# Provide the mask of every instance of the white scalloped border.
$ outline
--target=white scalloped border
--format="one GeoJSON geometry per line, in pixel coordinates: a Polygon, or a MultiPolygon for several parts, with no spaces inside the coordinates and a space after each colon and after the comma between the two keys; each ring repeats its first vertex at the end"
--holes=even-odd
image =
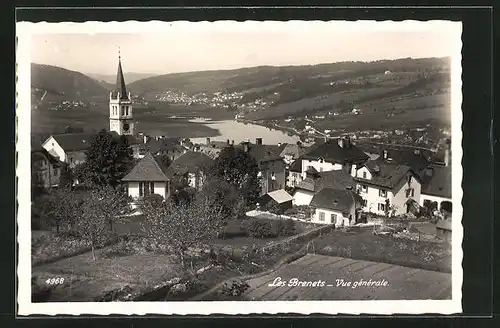
{"type": "Polygon", "coordinates": [[[397,21],[293,21],[252,21],[238,22],[234,21],[198,22],[181,21],[169,22],[156,21],[142,22],[135,21],[117,22],[87,22],[81,23],[67,22],[53,23],[41,22],[37,23],[23,22],[16,23],[16,34],[18,38],[16,57],[18,68],[16,121],[18,125],[16,133],[17,138],[16,147],[18,158],[16,173],[18,179],[17,192],[19,206],[17,214],[19,252],[18,258],[17,315],[39,314],[48,315],[64,314],[69,315],[89,314],[94,315],[125,314],[132,315],[158,314],[195,315],[225,314],[229,315],[294,313],[306,315],[314,313],[331,314],[421,314],[428,313],[449,314],[460,313],[462,309],[461,301],[463,276],[462,261],[463,257],[462,246],[463,231],[462,220],[462,117],[461,42],[462,22],[440,21],[417,21],[413,20],[397,21]],[[209,25],[214,29],[227,29],[229,24],[233,28],[236,23],[239,29],[272,29],[277,30],[306,29],[312,25],[329,24],[334,25],[337,31],[345,30],[364,32],[367,28],[371,31],[422,31],[439,28],[448,30],[457,38],[456,55],[452,59],[452,193],[453,208],[452,299],[440,301],[435,300],[377,301],[292,301],[238,302],[111,302],[31,303],[31,282],[30,181],[30,129],[31,125],[30,66],[30,35],[49,33],[84,33],[88,34],[101,33],[161,33],[161,28],[204,29],[209,25]]]}

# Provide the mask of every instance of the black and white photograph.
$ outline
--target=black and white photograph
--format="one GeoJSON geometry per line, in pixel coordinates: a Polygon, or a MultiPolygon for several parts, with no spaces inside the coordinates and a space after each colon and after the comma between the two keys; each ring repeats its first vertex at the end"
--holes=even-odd
{"type": "Polygon", "coordinates": [[[18,294],[19,314],[127,314],[374,313],[455,313],[461,311],[462,265],[462,200],[461,23],[448,21],[296,21],[128,22],[42,23],[17,23],[18,104],[17,115],[19,280],[18,294]]]}

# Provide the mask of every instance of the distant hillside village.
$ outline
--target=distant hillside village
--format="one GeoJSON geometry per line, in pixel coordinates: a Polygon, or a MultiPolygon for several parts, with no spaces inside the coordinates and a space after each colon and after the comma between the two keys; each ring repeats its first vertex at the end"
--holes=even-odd
{"type": "MultiPolygon", "coordinates": [[[[452,210],[451,177],[451,143],[448,139],[443,160],[436,160],[434,153],[423,149],[407,147],[396,148],[389,145],[357,142],[348,136],[336,138],[321,138],[309,147],[301,143],[269,145],[261,138],[236,143],[232,140],[215,141],[207,138],[205,143],[195,144],[188,139],[149,136],[134,129],[132,98],[126,87],[119,61],[116,88],[109,95],[109,133],[116,139],[125,140],[135,160],[134,166],[118,181],[133,203],[146,196],[156,194],[167,200],[175,191],[175,181],[181,179],[194,190],[200,190],[205,183],[213,164],[225,149],[237,149],[247,154],[258,166],[257,175],[260,185],[260,196],[253,212],[264,212],[273,206],[279,209],[280,215],[307,208],[306,214],[293,218],[313,223],[349,226],[367,222],[366,213],[376,216],[417,216],[421,207],[427,208],[443,220],[450,220],[452,210]]],[[[65,172],[70,172],[86,161],[89,147],[95,140],[95,134],[77,133],[50,135],[41,145],[32,145],[32,181],[42,188],[57,188],[65,172]]],[[[173,98],[174,94],[163,94],[161,100],[173,98]]],[[[81,182],[72,177],[71,185],[77,186],[81,182]]]]}

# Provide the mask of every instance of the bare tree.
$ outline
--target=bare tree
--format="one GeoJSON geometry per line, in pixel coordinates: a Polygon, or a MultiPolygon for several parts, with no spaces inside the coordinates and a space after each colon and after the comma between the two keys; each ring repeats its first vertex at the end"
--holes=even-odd
{"type": "Polygon", "coordinates": [[[143,213],[145,218],[142,228],[145,233],[159,244],[168,245],[178,252],[183,267],[186,268],[185,260],[187,251],[190,247],[204,244],[213,238],[216,234],[225,225],[224,214],[224,207],[213,202],[208,197],[198,196],[188,205],[184,203],[178,204],[171,202],[166,202],[161,206],[152,206],[148,203],[144,203],[144,209],[143,213]]]}
{"type": "Polygon", "coordinates": [[[117,190],[107,186],[102,188],[93,190],[88,194],[79,207],[80,213],[77,219],[76,230],[81,238],[88,241],[91,246],[93,259],[96,260],[95,251],[96,246],[101,245],[110,239],[113,235],[112,228],[112,223],[116,220],[118,216],[124,209],[126,205],[126,196],[117,190]]]}

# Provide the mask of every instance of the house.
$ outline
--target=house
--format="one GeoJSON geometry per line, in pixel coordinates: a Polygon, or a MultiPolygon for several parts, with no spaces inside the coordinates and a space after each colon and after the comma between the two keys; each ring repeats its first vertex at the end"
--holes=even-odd
{"type": "Polygon", "coordinates": [[[31,168],[33,183],[39,187],[48,188],[59,185],[59,183],[61,172],[65,167],[66,164],[62,162],[57,158],[50,154],[47,150],[40,146],[38,147],[33,147],[31,153],[31,168]]]}
{"type": "Polygon", "coordinates": [[[292,188],[296,187],[299,182],[302,181],[302,160],[303,159],[299,158],[292,162],[292,163],[289,167],[286,182],[286,186],[292,188]]]}
{"type": "Polygon", "coordinates": [[[221,141],[211,141],[211,139],[210,138],[206,138],[206,143],[204,144],[197,145],[196,150],[208,156],[213,159],[216,159],[221,151],[225,148],[229,146],[234,146],[234,141],[233,139],[230,143],[230,139],[225,142],[221,141]]]}
{"type": "Polygon", "coordinates": [[[293,162],[299,158],[306,153],[308,149],[302,145],[300,141],[295,144],[286,144],[283,148],[280,154],[280,155],[283,159],[286,165],[289,166],[293,162]]]}
{"type": "Polygon", "coordinates": [[[243,150],[249,153],[249,155],[255,159],[259,167],[259,176],[261,179],[261,188],[262,186],[261,195],[263,195],[273,190],[283,189],[285,185],[285,164],[282,157],[276,152],[276,148],[272,146],[263,145],[262,138],[256,138],[256,143],[252,144],[248,141],[242,142],[239,146],[243,148],[243,150]]]}
{"type": "Polygon", "coordinates": [[[365,211],[381,215],[385,215],[387,210],[394,215],[399,215],[407,212],[407,203],[408,199],[413,199],[418,203],[420,199],[421,187],[421,181],[419,176],[408,166],[391,163],[381,160],[370,160],[360,166],[353,166],[351,174],[356,182],[358,192],[365,201],[365,211]]]}
{"type": "Polygon", "coordinates": [[[57,158],[61,161],[67,163],[71,168],[85,161],[85,152],[88,148],[95,134],[83,133],[72,133],[68,134],[61,134],[51,135],[41,146],[48,151],[48,153],[57,158]]]}
{"type": "Polygon", "coordinates": [[[317,172],[314,168],[310,167],[306,172],[307,175],[305,179],[299,182],[296,186],[293,193],[294,203],[296,205],[309,205],[314,195],[324,188],[330,188],[344,190],[356,190],[356,183],[351,175],[341,170],[321,172],[317,172]]]}
{"type": "Polygon", "coordinates": [[[343,226],[349,226],[355,224],[359,218],[363,201],[360,196],[351,190],[328,188],[324,188],[316,194],[315,194],[311,201],[311,206],[315,208],[315,212],[311,221],[311,222],[323,224],[335,224],[336,227],[343,226]]]}
{"type": "Polygon", "coordinates": [[[146,196],[154,193],[160,195],[165,199],[170,196],[170,180],[167,175],[168,169],[155,159],[151,153],[146,153],[125,177],[121,180],[125,187],[128,195],[134,199],[146,196]]]}
{"type": "Polygon", "coordinates": [[[447,219],[443,220],[438,220],[436,224],[436,237],[451,242],[452,228],[451,220],[447,219]]]}
{"type": "Polygon", "coordinates": [[[187,152],[186,148],[178,143],[176,139],[150,139],[143,145],[141,145],[141,158],[149,151],[153,156],[162,156],[166,155],[171,161],[173,161],[183,154],[187,152]]]}
{"type": "MultiPolygon", "coordinates": [[[[97,134],[81,133],[70,133],[68,134],[61,134],[51,135],[42,145],[51,155],[68,164],[72,168],[85,161],[85,152],[89,147],[93,137],[97,134]]],[[[130,135],[125,135],[124,138],[126,138],[133,151],[133,156],[138,159],[139,156],[139,141],[134,137],[130,135]]],[[[115,138],[121,137],[114,131],[110,134],[115,138]]]]}
{"type": "Polygon", "coordinates": [[[201,189],[212,166],[214,161],[208,156],[200,152],[188,151],[174,160],[167,170],[167,176],[173,181],[179,178],[189,186],[198,190],[201,189]]]}
{"type": "Polygon", "coordinates": [[[451,213],[452,211],[452,194],[451,167],[433,164],[425,169],[422,179],[422,188],[420,198],[420,205],[430,208],[451,213]]]}
{"type": "Polygon", "coordinates": [[[345,169],[346,172],[350,172],[352,165],[359,165],[365,162],[369,158],[366,154],[354,145],[348,137],[344,137],[342,138],[330,139],[318,145],[308,152],[302,157],[302,174],[305,178],[305,171],[308,167],[312,166],[319,172],[345,169]]]}
{"type": "Polygon", "coordinates": [[[281,213],[285,212],[285,211],[293,206],[292,202],[294,198],[283,189],[278,190],[272,191],[264,195],[259,198],[259,204],[262,208],[266,208],[270,206],[279,206],[281,213]]]}

